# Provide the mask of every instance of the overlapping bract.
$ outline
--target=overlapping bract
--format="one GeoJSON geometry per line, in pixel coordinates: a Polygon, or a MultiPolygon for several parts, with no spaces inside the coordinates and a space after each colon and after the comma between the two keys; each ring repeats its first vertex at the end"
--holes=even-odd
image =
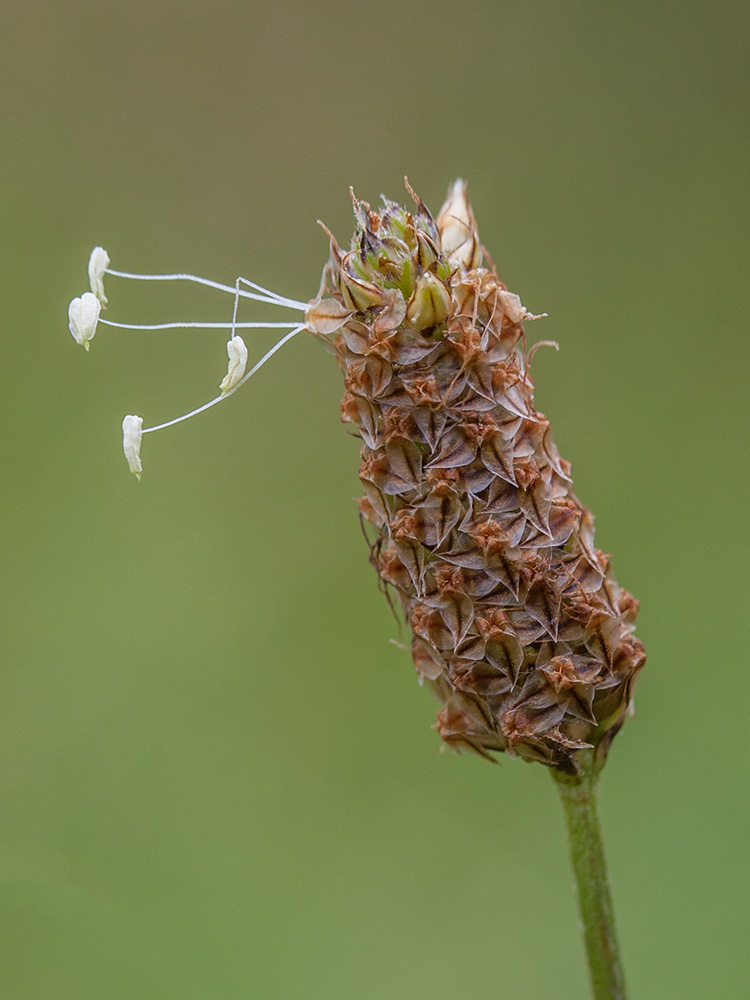
{"type": "Polygon", "coordinates": [[[491,760],[490,751],[503,751],[575,774],[578,751],[593,745],[605,753],[631,702],[634,681],[646,658],[641,642],[632,635],[638,604],[615,580],[607,557],[593,545],[593,518],[572,492],[569,464],[559,456],[545,415],[536,412],[521,320],[530,316],[491,269],[481,267],[481,248],[463,184],[457,182],[436,222],[419,198],[414,214],[386,201],[378,214],[354,199],[358,226],[349,253],[342,252],[333,238],[320,296],[308,310],[308,328],[328,340],[346,376],[341,418],[357,425],[362,441],[360,512],[377,530],[370,557],[382,581],[398,593],[413,634],[414,667],[443,703],[436,722],[442,739],[456,749],[467,748],[491,760]]]}

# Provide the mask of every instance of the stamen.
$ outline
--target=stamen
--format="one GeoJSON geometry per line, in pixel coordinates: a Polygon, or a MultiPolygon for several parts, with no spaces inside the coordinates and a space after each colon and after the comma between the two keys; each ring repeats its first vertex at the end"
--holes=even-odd
{"type": "Polygon", "coordinates": [[[99,318],[99,323],[118,328],[136,330],[154,330],[186,328],[222,329],[245,328],[270,329],[289,329],[299,325],[291,322],[267,322],[255,321],[234,323],[228,322],[171,322],[156,324],[132,324],[116,322],[99,318]]]}
{"type": "Polygon", "coordinates": [[[240,289],[194,275],[183,273],[156,275],[137,274],[119,271],[107,268],[106,273],[114,276],[137,280],[151,280],[158,281],[181,280],[189,281],[241,296],[270,304],[278,305],[302,311],[306,310],[307,304],[278,295],[244,279],[238,279],[263,292],[262,295],[240,289]]]}
{"type": "Polygon", "coordinates": [[[188,419],[229,398],[235,392],[251,377],[285,344],[295,336],[306,328],[304,324],[297,326],[286,334],[275,344],[266,353],[244,376],[238,383],[224,394],[216,397],[194,410],[164,423],[143,429],[142,433],[145,434],[172,426],[188,419]]]}

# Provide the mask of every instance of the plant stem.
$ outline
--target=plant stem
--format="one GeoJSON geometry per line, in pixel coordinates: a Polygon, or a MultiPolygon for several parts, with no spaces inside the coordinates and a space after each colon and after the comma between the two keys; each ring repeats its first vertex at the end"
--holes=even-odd
{"type": "Polygon", "coordinates": [[[588,962],[594,1000],[626,1000],[625,983],[614,923],[614,913],[609,886],[600,825],[597,810],[597,782],[601,764],[597,765],[591,751],[582,756],[582,773],[580,777],[572,777],[553,771],[563,805],[568,833],[571,860],[575,876],[581,925],[588,962]]]}

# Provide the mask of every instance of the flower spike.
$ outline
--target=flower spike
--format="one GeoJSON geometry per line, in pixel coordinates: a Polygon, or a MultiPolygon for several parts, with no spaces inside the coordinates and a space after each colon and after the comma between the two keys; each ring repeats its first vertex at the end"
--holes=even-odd
{"type": "Polygon", "coordinates": [[[558,784],[566,815],[594,996],[625,997],[596,808],[596,782],[613,740],[632,709],[633,688],[646,659],[643,644],[633,635],[639,602],[616,582],[608,556],[594,545],[594,518],[573,493],[570,466],[558,453],[547,418],[536,409],[530,363],[538,347],[558,344],[541,340],[528,351],[523,322],[538,319],[501,280],[480,239],[464,181],[457,180],[436,218],[406,182],[417,208],[412,212],[385,198],[378,212],[352,194],[357,227],[347,253],[329,232],[330,252],[317,297],[305,304],[238,277],[234,287],[186,273],[147,275],[110,270],[107,252],[96,246],[89,261],[90,291],[69,303],[71,335],[88,350],[104,305],[103,275],[135,280],[192,282],[234,295],[231,322],[102,323],[122,329],[230,328],[227,371],[217,397],[178,417],[144,428],[142,418],[131,413],[122,421],[123,451],[131,471],[140,481],[142,436],[183,422],[223,401],[257,373],[286,343],[304,331],[326,342],[345,377],[341,414],[360,439],[360,514],[374,567],[393,611],[396,596],[411,631],[413,667],[442,703],[435,726],[444,744],[459,752],[468,750],[491,762],[500,753],[548,766],[558,784]],[[237,322],[240,298],[297,311],[297,323],[237,322]],[[288,328],[247,372],[248,350],[237,328],[288,328]]]}
{"type": "Polygon", "coordinates": [[[361,437],[361,515],[375,534],[369,555],[383,585],[397,594],[412,631],[414,668],[442,703],[436,726],[445,744],[492,760],[495,753],[536,761],[571,780],[579,779],[594,747],[600,765],[629,710],[635,682],[646,658],[643,646],[633,634],[638,602],[616,583],[608,557],[593,545],[593,517],[572,492],[570,467],[557,451],[547,419],[535,409],[523,323],[535,318],[490,266],[483,268],[481,244],[464,182],[455,182],[436,220],[420,207],[412,213],[385,199],[379,213],[356,201],[357,228],[351,244],[362,251],[330,255],[319,297],[305,316],[310,332],[326,336],[345,375],[341,415],[361,437]]]}

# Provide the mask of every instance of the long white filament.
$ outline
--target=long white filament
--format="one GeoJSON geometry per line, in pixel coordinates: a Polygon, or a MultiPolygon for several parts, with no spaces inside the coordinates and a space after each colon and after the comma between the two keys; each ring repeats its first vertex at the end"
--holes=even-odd
{"type": "Polygon", "coordinates": [[[122,323],[100,318],[97,323],[117,328],[135,330],[157,330],[183,328],[223,329],[253,328],[258,329],[289,329],[298,325],[290,322],[264,322],[260,321],[240,322],[171,322],[155,324],[134,324],[122,323]]]}
{"type": "Polygon", "coordinates": [[[264,294],[258,294],[193,275],[184,273],[156,275],[137,274],[119,271],[107,268],[106,273],[113,276],[137,280],[164,281],[178,281],[182,280],[197,283],[223,291],[270,304],[279,305],[294,309],[303,311],[307,310],[307,304],[274,293],[246,279],[238,279],[264,294]]]}

